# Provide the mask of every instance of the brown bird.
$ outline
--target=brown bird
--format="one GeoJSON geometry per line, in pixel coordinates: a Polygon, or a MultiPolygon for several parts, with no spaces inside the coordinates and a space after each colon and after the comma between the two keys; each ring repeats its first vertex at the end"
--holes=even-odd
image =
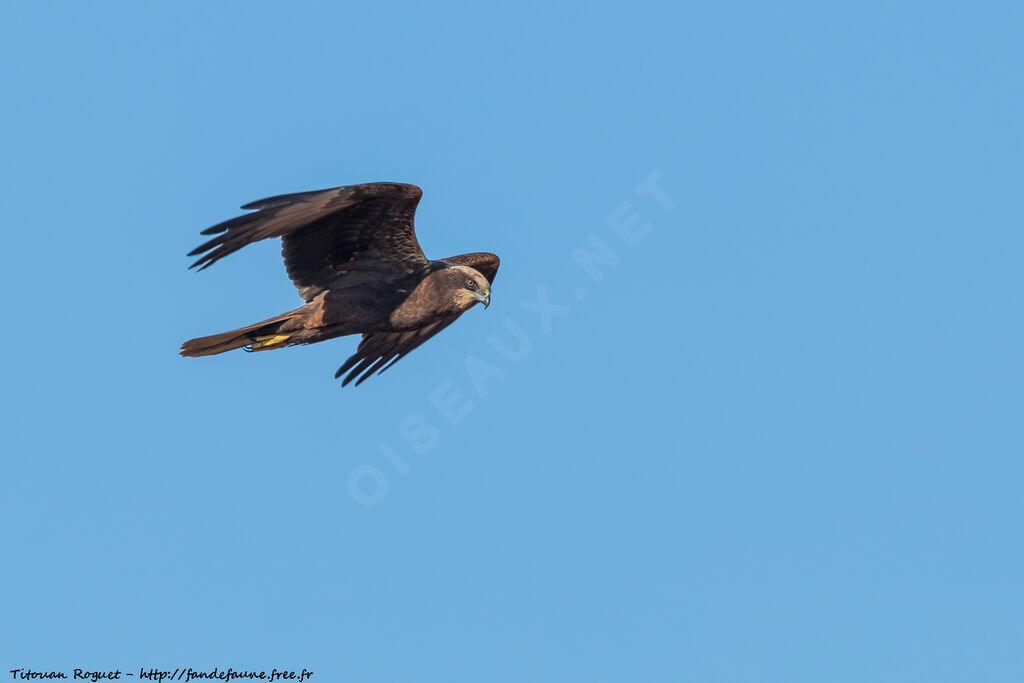
{"type": "Polygon", "coordinates": [[[188,254],[201,256],[190,268],[202,270],[245,245],[264,239],[280,237],[287,272],[306,304],[294,310],[236,330],[190,340],[182,345],[181,356],[206,356],[241,348],[252,352],[303,344],[310,344],[345,335],[363,334],[356,352],[337,370],[336,379],[346,373],[341,385],[354,381],[357,386],[375,372],[382,372],[456,320],[461,314],[479,302],[489,306],[491,285],[499,266],[499,257],[490,253],[473,253],[432,261],[426,258],[414,233],[414,214],[423,191],[411,184],[373,183],[270,197],[240,207],[252,212],[214,226],[201,233],[218,235],[188,254]]]}

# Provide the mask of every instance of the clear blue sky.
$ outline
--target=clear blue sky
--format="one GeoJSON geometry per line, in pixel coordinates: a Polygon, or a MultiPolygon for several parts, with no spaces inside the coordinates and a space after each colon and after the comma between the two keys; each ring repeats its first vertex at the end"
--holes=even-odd
{"type": "Polygon", "coordinates": [[[1022,310],[1021,306],[1024,13],[1019,3],[567,3],[482,7],[475,3],[127,3],[6,4],[1,17],[4,334],[0,668],[309,668],[323,681],[1019,682],[1024,676],[1022,310]],[[201,230],[266,195],[378,180],[413,182],[425,190],[416,225],[428,256],[488,250],[503,257],[489,310],[476,309],[383,375],[343,391],[332,378],[355,339],[262,354],[179,359],[180,341],[263,319],[298,305],[274,242],[248,248],[200,274],[185,270],[201,230]],[[598,281],[573,254],[607,248],[598,281]]]}

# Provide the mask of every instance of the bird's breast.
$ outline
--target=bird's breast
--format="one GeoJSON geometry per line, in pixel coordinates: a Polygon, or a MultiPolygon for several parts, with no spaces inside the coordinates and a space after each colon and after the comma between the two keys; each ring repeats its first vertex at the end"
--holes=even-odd
{"type": "Polygon", "coordinates": [[[443,299],[443,290],[432,276],[427,276],[412,289],[392,312],[390,316],[390,322],[397,329],[410,329],[419,327],[431,322],[443,316],[447,309],[446,303],[443,299]]]}

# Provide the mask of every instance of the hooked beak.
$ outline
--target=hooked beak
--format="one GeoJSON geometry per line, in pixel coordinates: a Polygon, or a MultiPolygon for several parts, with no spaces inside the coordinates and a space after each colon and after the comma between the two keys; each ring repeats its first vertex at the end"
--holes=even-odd
{"type": "Polygon", "coordinates": [[[489,306],[490,300],[490,291],[489,289],[482,292],[473,292],[476,299],[484,304],[485,309],[489,306]]]}

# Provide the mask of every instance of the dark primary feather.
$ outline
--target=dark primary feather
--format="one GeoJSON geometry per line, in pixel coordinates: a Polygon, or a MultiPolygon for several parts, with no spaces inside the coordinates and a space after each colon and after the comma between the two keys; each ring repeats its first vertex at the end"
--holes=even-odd
{"type": "Polygon", "coordinates": [[[355,353],[336,372],[335,379],[348,372],[341,385],[345,386],[358,376],[355,386],[359,385],[375,372],[381,373],[403,357],[458,319],[458,315],[439,320],[421,328],[404,332],[384,333],[365,333],[355,353]]]}
{"type": "Polygon", "coordinates": [[[414,214],[422,193],[417,186],[397,183],[373,183],[271,197],[247,204],[241,208],[257,210],[206,229],[202,234],[218,234],[191,252],[190,256],[202,255],[192,266],[201,270],[248,244],[264,239],[282,237],[282,251],[289,276],[307,302],[338,278],[352,272],[371,272],[394,275],[407,274],[424,268],[429,264],[416,239],[414,228],[414,214]]]}

